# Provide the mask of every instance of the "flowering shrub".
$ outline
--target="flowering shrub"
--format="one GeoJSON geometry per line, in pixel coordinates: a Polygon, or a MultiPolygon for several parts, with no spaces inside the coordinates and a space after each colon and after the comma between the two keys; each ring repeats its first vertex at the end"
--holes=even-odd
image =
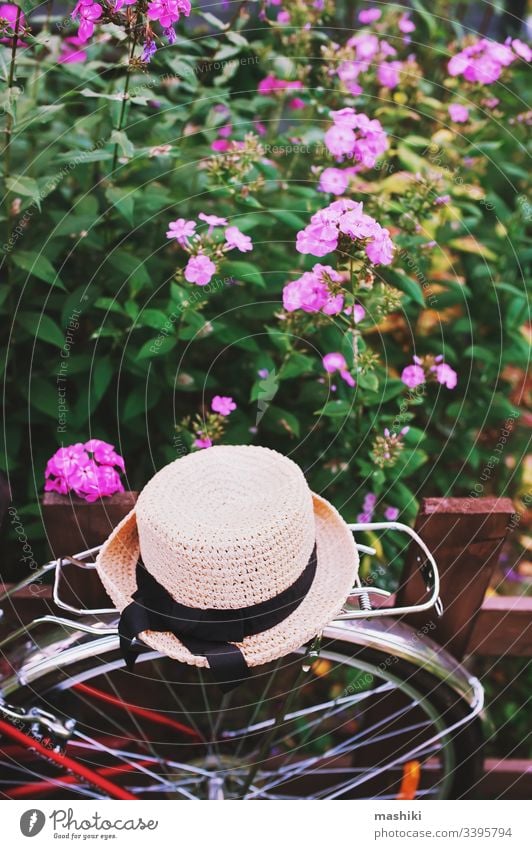
{"type": "Polygon", "coordinates": [[[97,439],[92,439],[83,444],[79,443],[58,449],[46,464],[44,490],[64,495],[72,493],[91,503],[102,496],[109,496],[125,490],[120,478],[120,472],[125,473],[124,459],[116,453],[113,445],[97,439]]]}
{"type": "MultiPolygon", "coordinates": [[[[491,38],[456,19],[456,3],[439,4],[437,16],[416,2],[411,7],[300,0],[192,4],[186,0],[82,0],[65,7],[24,2],[0,5],[3,126],[2,313],[10,332],[3,350],[3,382],[8,405],[4,465],[18,506],[36,519],[32,532],[39,537],[35,487],[49,456],[46,488],[87,497],[141,486],[164,462],[220,442],[259,442],[289,454],[306,470],[311,484],[348,517],[414,519],[420,493],[466,495],[474,490],[508,416],[517,421],[523,402],[527,304],[522,263],[531,208],[526,198],[525,137],[531,118],[523,106],[530,49],[516,30],[491,38]],[[102,454],[85,441],[90,431],[115,444],[128,461],[127,479],[117,455],[102,454]],[[29,442],[36,475],[28,471],[29,442]]],[[[481,488],[501,493],[518,466],[521,431],[516,425],[507,453],[481,488]]]]}

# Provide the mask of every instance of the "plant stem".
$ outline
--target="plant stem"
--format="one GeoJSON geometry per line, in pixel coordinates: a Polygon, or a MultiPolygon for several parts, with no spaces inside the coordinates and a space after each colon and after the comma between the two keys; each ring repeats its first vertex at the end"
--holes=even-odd
{"type": "MultiPolygon", "coordinates": [[[[128,63],[123,93],[122,98],[122,102],[117,129],[118,133],[122,130],[125,117],[128,95],[131,77],[131,63],[138,40],[139,28],[135,26],[131,48],[128,59],[128,63]]],[[[113,174],[117,166],[118,154],[118,143],[115,143],[113,157],[112,172],[113,174]]]]}
{"type": "MultiPolygon", "coordinates": [[[[8,246],[11,236],[11,210],[9,197],[10,193],[7,186],[7,181],[10,176],[11,152],[11,140],[13,128],[13,117],[10,109],[8,109],[6,119],[4,154],[4,165],[3,174],[5,184],[6,236],[6,243],[8,246]]],[[[9,104],[11,107],[11,89],[13,88],[15,77],[16,55],[18,43],[18,36],[22,11],[18,6],[12,43],[11,57],[8,80],[8,92],[9,104]]],[[[10,257],[10,250],[6,250],[6,272],[9,281],[10,257]]]]}

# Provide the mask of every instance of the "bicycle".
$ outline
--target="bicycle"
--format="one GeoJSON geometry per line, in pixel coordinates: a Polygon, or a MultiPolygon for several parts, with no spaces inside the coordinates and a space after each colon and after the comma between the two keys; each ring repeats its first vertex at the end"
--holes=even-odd
{"type": "MultiPolygon", "coordinates": [[[[483,691],[479,682],[430,638],[391,617],[435,607],[441,615],[438,569],[430,552],[412,528],[395,522],[348,525],[354,533],[390,530],[406,534],[421,548],[419,563],[429,599],[411,608],[378,607],[391,593],[357,582],[341,613],[311,645],[260,668],[233,692],[222,695],[203,669],[179,664],[138,643],[141,650],[134,670],[127,670],[119,650],[116,609],[76,607],[62,599],[67,568],[93,573],[97,548],[50,562],[2,595],[1,604],[22,588],[52,572],[54,605],[66,615],[43,615],[1,639],[0,758],[2,792],[5,798],[226,799],[409,799],[466,797],[481,768],[483,691]]],[[[373,547],[356,543],[359,553],[376,555],[373,547]]]]}

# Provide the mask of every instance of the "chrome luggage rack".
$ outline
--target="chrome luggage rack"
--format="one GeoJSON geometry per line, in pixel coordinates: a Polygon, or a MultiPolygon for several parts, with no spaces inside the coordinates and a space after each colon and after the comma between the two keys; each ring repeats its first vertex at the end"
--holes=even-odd
{"type": "MultiPolygon", "coordinates": [[[[43,624],[56,624],[75,631],[97,636],[118,635],[118,621],[119,611],[115,608],[90,608],[75,607],[60,597],[64,566],[68,564],[91,571],[95,569],[95,558],[101,547],[97,546],[72,556],[61,557],[48,563],[0,595],[0,604],[21,589],[40,580],[50,572],[54,571],[53,592],[53,601],[58,608],[77,617],[87,616],[96,620],[89,624],[50,614],[36,618],[32,622],[13,631],[0,642],[0,653],[9,644],[30,633],[36,627],[43,624]],[[100,616],[109,617],[110,621],[97,620],[100,616]]],[[[439,575],[436,563],[430,551],[416,532],[407,525],[396,522],[348,524],[349,529],[355,534],[370,531],[390,530],[405,533],[420,547],[423,556],[418,555],[419,566],[429,597],[427,601],[414,605],[398,607],[394,606],[374,606],[371,597],[376,595],[380,600],[391,597],[391,593],[383,589],[363,585],[358,578],[342,610],[335,618],[334,622],[390,616],[396,616],[425,611],[434,608],[438,615],[442,616],[443,606],[439,597],[439,575]]],[[[376,556],[374,548],[355,542],[358,553],[376,556]]],[[[0,619],[4,614],[0,608],[0,619]]]]}

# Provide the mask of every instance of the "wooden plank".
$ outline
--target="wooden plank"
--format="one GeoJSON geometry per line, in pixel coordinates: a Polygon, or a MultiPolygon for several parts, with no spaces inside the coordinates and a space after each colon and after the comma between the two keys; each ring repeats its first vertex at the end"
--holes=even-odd
{"type": "MultiPolygon", "coordinates": [[[[511,499],[477,498],[424,498],[416,523],[416,529],[434,555],[441,578],[441,597],[445,611],[441,619],[432,611],[405,617],[416,629],[431,626],[430,636],[460,660],[465,653],[494,568],[514,510],[511,499]]],[[[397,596],[398,602],[403,605],[417,604],[426,598],[426,589],[420,573],[419,549],[413,544],[410,548],[397,596]]]]}
{"type": "Polygon", "coordinates": [[[467,654],[473,654],[499,656],[532,656],[532,597],[522,596],[493,596],[485,599],[479,614],[475,622],[467,647],[467,654]]]}
{"type": "Polygon", "coordinates": [[[484,773],[475,787],[474,798],[494,800],[499,799],[510,799],[515,800],[524,799],[528,800],[532,798],[532,761],[528,760],[508,759],[503,760],[497,759],[486,759],[484,766],[484,773]]]}
{"type": "Polygon", "coordinates": [[[125,515],[133,508],[139,493],[130,491],[99,499],[90,503],[78,497],[50,492],[45,493],[42,498],[42,514],[48,541],[53,557],[71,555],[96,546],[102,543],[125,515]]]}

